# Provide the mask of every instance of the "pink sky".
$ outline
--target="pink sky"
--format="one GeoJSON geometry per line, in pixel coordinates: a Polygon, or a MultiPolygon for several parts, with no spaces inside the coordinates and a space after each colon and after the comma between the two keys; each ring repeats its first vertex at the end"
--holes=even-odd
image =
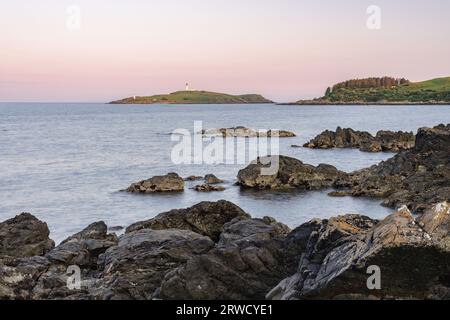
{"type": "Polygon", "coordinates": [[[194,88],[235,94],[248,93],[260,93],[271,99],[282,102],[321,96],[328,85],[350,78],[385,75],[403,77],[415,81],[450,75],[450,20],[447,15],[450,10],[450,2],[441,0],[409,1],[319,0],[315,1],[285,0],[218,0],[86,1],[43,0],[37,1],[16,0],[2,4],[0,16],[0,101],[67,101],[102,102],[133,95],[148,95],[182,90],[187,80],[194,88]],[[377,4],[382,10],[381,30],[369,30],[366,26],[367,6],[377,4]],[[67,6],[78,5],[81,11],[80,30],[70,30],[66,25],[68,17],[67,6]]]}

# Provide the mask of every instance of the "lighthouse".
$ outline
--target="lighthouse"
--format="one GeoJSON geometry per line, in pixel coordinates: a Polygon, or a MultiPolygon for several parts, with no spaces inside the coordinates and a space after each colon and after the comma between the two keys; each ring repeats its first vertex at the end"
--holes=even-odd
{"type": "Polygon", "coordinates": [[[190,83],[186,83],[185,87],[185,91],[190,91],[189,84],[190,83]]]}

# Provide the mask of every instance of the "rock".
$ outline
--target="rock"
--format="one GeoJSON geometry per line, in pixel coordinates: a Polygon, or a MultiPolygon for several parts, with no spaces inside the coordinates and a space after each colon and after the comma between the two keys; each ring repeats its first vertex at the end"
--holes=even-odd
{"type": "Polygon", "coordinates": [[[215,186],[208,184],[203,184],[201,185],[197,185],[194,187],[192,189],[198,192],[205,192],[220,191],[224,191],[225,189],[224,187],[220,186],[215,186]]]}
{"type": "Polygon", "coordinates": [[[32,215],[28,213],[23,213],[15,217],[4,222],[0,223],[0,256],[22,257],[26,257],[43,255],[49,251],[54,247],[54,241],[49,238],[49,230],[46,223],[42,222],[32,215]]]}
{"type": "Polygon", "coordinates": [[[295,145],[291,145],[291,148],[300,148],[303,146],[297,145],[293,144],[295,145]]]}
{"type": "Polygon", "coordinates": [[[223,183],[223,180],[220,179],[215,176],[216,175],[210,174],[206,174],[208,175],[205,175],[204,179],[207,184],[218,184],[223,183]]]}
{"type": "Polygon", "coordinates": [[[208,237],[202,236],[189,230],[157,230],[143,229],[128,233],[121,237],[118,245],[110,248],[102,255],[99,267],[104,270],[92,294],[97,299],[127,299],[153,299],[158,292],[162,281],[166,273],[193,258],[194,256],[204,254],[213,248],[214,244],[208,237]]]}
{"type": "Polygon", "coordinates": [[[170,173],[164,176],[156,176],[149,179],[134,183],[130,187],[125,190],[126,192],[137,193],[144,193],[167,192],[179,192],[184,190],[184,181],[178,174],[174,173],[170,173]]]}
{"type": "Polygon", "coordinates": [[[187,177],[183,180],[186,181],[194,181],[203,180],[203,177],[201,176],[197,176],[193,175],[188,177],[187,177]]]}
{"type": "Polygon", "coordinates": [[[362,151],[369,152],[375,152],[388,151],[397,152],[410,149],[414,147],[415,138],[413,133],[408,133],[400,131],[396,132],[388,131],[379,131],[374,138],[374,136],[367,132],[356,131],[350,128],[343,128],[338,127],[335,132],[327,130],[323,132],[309,142],[304,145],[304,147],[325,149],[334,148],[358,148],[362,151]]]}
{"type": "Polygon", "coordinates": [[[335,191],[328,193],[328,196],[333,197],[345,197],[350,195],[350,193],[346,191],[335,191]]]}
{"type": "MultiPolygon", "coordinates": [[[[310,233],[308,244],[302,253],[297,272],[293,275],[283,280],[268,293],[267,299],[329,299],[353,296],[360,297],[375,297],[384,299],[433,298],[441,298],[450,293],[450,283],[448,282],[450,251],[444,249],[434,241],[433,235],[421,228],[408,209],[405,207],[400,209],[380,222],[359,215],[348,215],[324,221],[321,225],[310,233]],[[369,266],[376,266],[380,268],[381,276],[381,290],[368,290],[367,280],[370,275],[367,271],[369,266]],[[437,287],[444,296],[435,296],[437,287]]],[[[296,234],[299,230],[294,230],[292,234],[296,234]]]]}
{"type": "Polygon", "coordinates": [[[250,299],[263,299],[266,292],[286,274],[287,268],[282,250],[285,236],[289,232],[289,228],[269,218],[259,219],[247,219],[236,219],[226,225],[218,243],[215,248],[207,253],[195,256],[184,265],[166,274],[161,286],[159,298],[166,299],[221,299],[231,299],[235,300],[250,299]]]}
{"type": "Polygon", "coordinates": [[[185,209],[172,210],[168,212],[162,213],[155,217],[149,220],[135,223],[126,229],[126,233],[144,229],[152,229],[156,230],[169,229],[191,230],[205,236],[209,237],[215,241],[218,241],[219,237],[223,230],[224,224],[236,218],[249,218],[249,215],[240,208],[234,204],[224,200],[216,202],[202,202],[189,208],[185,209]]]}
{"type": "Polygon", "coordinates": [[[244,169],[239,171],[237,184],[243,187],[259,189],[276,189],[299,188],[309,190],[314,190],[331,187],[339,180],[347,178],[347,174],[338,170],[333,166],[322,164],[316,167],[302,162],[296,159],[284,156],[278,156],[278,170],[273,175],[263,175],[261,169],[269,167],[267,164],[271,159],[275,162],[277,157],[269,157],[259,158],[244,169]]]}
{"type": "Polygon", "coordinates": [[[227,128],[211,129],[205,129],[200,132],[203,136],[211,136],[232,137],[278,137],[282,138],[291,137],[296,137],[295,133],[285,130],[255,130],[241,126],[236,127],[227,128]]]}
{"type": "Polygon", "coordinates": [[[107,229],[110,231],[114,231],[112,232],[120,231],[124,229],[126,229],[122,226],[114,226],[107,229]]]}
{"type": "Polygon", "coordinates": [[[423,128],[418,131],[414,148],[400,153],[390,159],[372,167],[354,172],[350,176],[351,194],[355,196],[364,196],[385,198],[384,205],[394,208],[404,204],[416,212],[423,212],[432,205],[450,199],[450,125],[441,125],[431,129],[423,128]]]}
{"type": "Polygon", "coordinates": [[[418,220],[421,227],[430,235],[437,245],[443,248],[443,250],[450,251],[450,202],[444,200],[444,202],[437,204],[431,208],[426,211],[418,220]]]}

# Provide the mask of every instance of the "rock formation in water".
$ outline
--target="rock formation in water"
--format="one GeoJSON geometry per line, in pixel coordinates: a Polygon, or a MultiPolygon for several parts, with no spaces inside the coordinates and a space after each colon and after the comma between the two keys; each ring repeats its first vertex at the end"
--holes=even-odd
{"type": "Polygon", "coordinates": [[[302,162],[296,159],[284,156],[270,157],[259,158],[244,169],[239,171],[237,179],[237,184],[245,188],[266,189],[278,189],[299,188],[309,190],[314,190],[332,187],[336,182],[347,179],[347,174],[330,165],[321,164],[316,167],[302,162]],[[267,175],[260,170],[263,168],[267,168],[272,165],[278,167],[274,174],[267,175]]]}
{"type": "Polygon", "coordinates": [[[241,126],[236,127],[227,128],[209,129],[205,129],[200,132],[203,136],[211,136],[232,137],[279,137],[281,138],[294,137],[297,135],[291,131],[283,130],[256,130],[241,126]]]}
{"type": "Polygon", "coordinates": [[[356,148],[366,152],[375,152],[388,151],[397,152],[410,149],[414,147],[415,138],[413,132],[409,133],[400,131],[396,132],[390,131],[379,131],[375,137],[367,132],[356,131],[350,128],[343,128],[338,127],[335,132],[327,130],[323,132],[309,142],[304,145],[304,147],[321,149],[340,148],[356,148]]]}
{"type": "Polygon", "coordinates": [[[168,192],[178,192],[184,190],[184,181],[178,174],[174,173],[170,173],[164,176],[155,176],[149,179],[134,183],[124,191],[134,193],[145,193],[168,192]]]}

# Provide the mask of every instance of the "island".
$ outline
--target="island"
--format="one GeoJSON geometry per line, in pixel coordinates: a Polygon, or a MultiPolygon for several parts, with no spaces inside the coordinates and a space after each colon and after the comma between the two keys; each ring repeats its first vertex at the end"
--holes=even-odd
{"type": "Polygon", "coordinates": [[[258,94],[233,95],[221,93],[205,91],[200,91],[187,90],[183,91],[179,91],[167,94],[148,96],[136,96],[110,102],[112,104],[267,104],[274,103],[273,101],[269,100],[258,94]]]}
{"type": "Polygon", "coordinates": [[[450,77],[440,78],[419,82],[412,82],[403,78],[383,77],[379,78],[374,77],[370,78],[348,80],[327,88],[324,96],[322,97],[310,100],[300,100],[296,102],[287,104],[300,105],[408,105],[412,104],[423,105],[450,104],[450,77]]]}

